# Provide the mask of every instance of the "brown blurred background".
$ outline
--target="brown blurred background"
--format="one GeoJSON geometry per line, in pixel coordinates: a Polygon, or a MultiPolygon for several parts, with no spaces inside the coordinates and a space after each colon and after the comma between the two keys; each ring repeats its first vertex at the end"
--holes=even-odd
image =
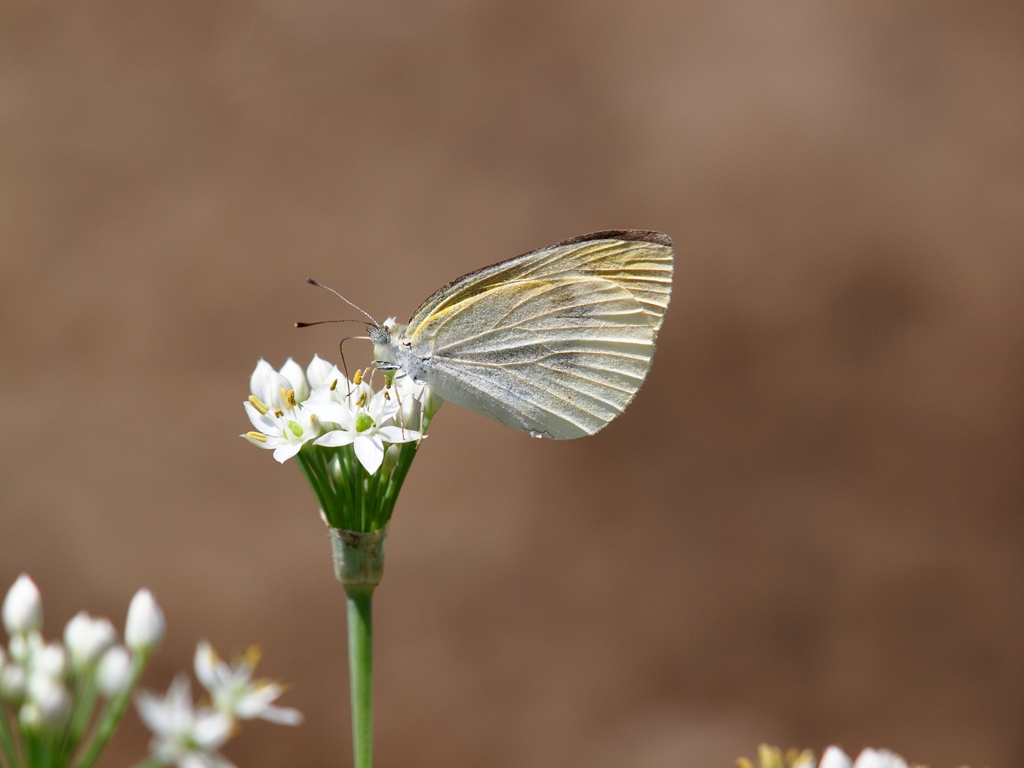
{"type": "MultiPolygon", "coordinates": [[[[349,765],[343,597],[332,577],[327,537],[296,465],[280,465],[236,436],[249,428],[241,406],[255,361],[336,355],[339,327],[294,331],[292,321],[353,316],[336,298],[303,284],[308,275],[332,284],[376,316],[405,318],[434,289],[466,271],[566,237],[609,227],[668,231],[678,247],[675,290],[650,379],[626,414],[596,437],[564,443],[533,440],[450,405],[441,410],[391,523],[388,572],[376,599],[378,757],[381,768],[727,767],[762,741],[806,747],[884,745],[932,766],[1024,764],[1024,6],[1018,2],[710,3],[676,2],[332,2],[328,0],[59,3],[8,0],[0,5],[0,381],[6,418],[0,472],[0,590],[26,570],[42,587],[51,637],[78,608],[121,620],[132,592],[149,585],[167,612],[170,633],[145,682],[162,690],[204,636],[224,652],[259,641],[267,674],[292,680],[286,700],[308,716],[300,730],[253,723],[227,753],[242,766],[349,765]]],[[[125,765],[142,756],[147,737],[133,717],[104,764],[125,765]]],[[[352,345],[352,363],[369,361],[369,350],[352,345]]]]}

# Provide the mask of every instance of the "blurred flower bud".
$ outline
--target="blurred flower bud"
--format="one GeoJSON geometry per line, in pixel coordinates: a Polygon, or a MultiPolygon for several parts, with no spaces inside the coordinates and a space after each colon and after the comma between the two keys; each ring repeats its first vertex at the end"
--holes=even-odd
{"type": "Polygon", "coordinates": [[[97,662],[104,652],[116,642],[117,636],[113,626],[106,618],[94,619],[84,612],[80,612],[69,621],[65,629],[64,636],[65,645],[70,656],[72,665],[76,670],[90,667],[97,662]]]}
{"type": "Polygon", "coordinates": [[[39,646],[32,655],[30,668],[34,674],[38,674],[58,680],[63,678],[67,670],[67,655],[63,647],[56,643],[39,646]]]}
{"type": "Polygon", "coordinates": [[[32,580],[27,575],[21,574],[7,593],[2,609],[2,621],[7,632],[12,635],[41,630],[43,622],[42,604],[40,592],[32,580]]]}
{"type": "Polygon", "coordinates": [[[131,651],[147,654],[153,651],[161,642],[164,636],[166,626],[163,614],[152,595],[148,589],[141,589],[136,593],[131,602],[126,620],[125,639],[126,644],[131,651]]]}
{"type": "Polygon", "coordinates": [[[0,696],[10,701],[19,701],[24,697],[26,684],[26,675],[23,668],[16,664],[8,662],[0,672],[0,696]]]}
{"type": "Polygon", "coordinates": [[[849,757],[837,746],[834,745],[827,748],[822,756],[819,764],[819,768],[851,768],[852,763],[849,757]]]}
{"type": "Polygon", "coordinates": [[[37,705],[42,721],[46,725],[58,725],[65,720],[70,710],[70,697],[67,691],[59,681],[46,674],[34,673],[30,678],[27,688],[27,697],[29,702],[37,705]]]}
{"type": "Polygon", "coordinates": [[[131,684],[131,660],[126,649],[119,645],[115,645],[106,651],[99,663],[96,674],[96,680],[98,688],[101,694],[108,699],[113,698],[125,692],[131,684]]]}

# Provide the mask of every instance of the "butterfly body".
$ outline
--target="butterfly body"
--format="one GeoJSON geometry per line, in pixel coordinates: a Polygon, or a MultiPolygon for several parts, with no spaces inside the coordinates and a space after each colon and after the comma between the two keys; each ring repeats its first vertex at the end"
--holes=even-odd
{"type": "Polygon", "coordinates": [[[423,303],[407,325],[378,326],[369,330],[378,360],[430,386],[440,397],[489,417],[510,427],[557,439],[569,439],[593,434],[622,412],[638,390],[650,366],[656,337],[670,296],[673,256],[670,237],[661,233],[629,230],[596,233],[565,241],[470,273],[442,288],[423,303]]]}

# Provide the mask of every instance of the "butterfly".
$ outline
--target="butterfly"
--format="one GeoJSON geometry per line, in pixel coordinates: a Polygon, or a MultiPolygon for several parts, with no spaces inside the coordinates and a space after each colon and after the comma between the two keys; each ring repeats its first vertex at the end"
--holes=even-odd
{"type": "Polygon", "coordinates": [[[405,326],[391,321],[368,328],[378,368],[401,371],[418,383],[426,383],[439,397],[537,437],[569,439],[595,434],[623,411],[640,387],[650,367],[655,343],[670,297],[673,268],[673,245],[670,236],[654,231],[626,230],[599,232],[576,237],[477,270],[448,283],[422,303],[405,326]]]}

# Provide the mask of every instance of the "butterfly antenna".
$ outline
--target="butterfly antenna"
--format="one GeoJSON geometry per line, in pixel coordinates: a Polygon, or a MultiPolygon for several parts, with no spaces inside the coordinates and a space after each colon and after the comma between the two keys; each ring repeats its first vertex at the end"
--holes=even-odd
{"type": "Polygon", "coordinates": [[[348,299],[339,292],[332,288],[317,281],[312,278],[307,278],[308,283],[317,287],[323,288],[333,293],[348,304],[362,313],[371,320],[375,327],[379,327],[379,323],[367,312],[353,302],[348,299]]]}
{"type": "Polygon", "coordinates": [[[296,328],[303,328],[310,327],[322,324],[335,323],[343,323],[347,322],[366,323],[362,320],[347,319],[343,320],[328,320],[309,322],[297,322],[294,324],[296,328]]]}

